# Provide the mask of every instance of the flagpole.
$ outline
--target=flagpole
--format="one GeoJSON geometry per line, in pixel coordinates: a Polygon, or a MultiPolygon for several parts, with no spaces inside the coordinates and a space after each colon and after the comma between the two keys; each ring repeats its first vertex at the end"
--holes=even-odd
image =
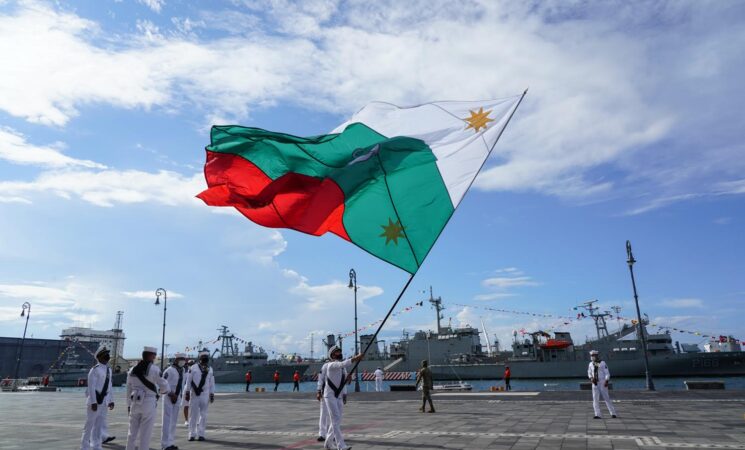
{"type": "MultiPolygon", "coordinates": [[[[410,277],[399,294],[395,301],[382,321],[375,332],[372,338],[367,344],[365,348],[362,352],[363,358],[371,346],[376,340],[377,336],[382,329],[388,319],[391,315],[405,292],[411,283],[417,272],[413,272],[410,277]]],[[[349,373],[347,377],[347,383],[351,380],[352,374],[354,374],[360,362],[361,361],[357,361],[352,368],[349,373]]]]}

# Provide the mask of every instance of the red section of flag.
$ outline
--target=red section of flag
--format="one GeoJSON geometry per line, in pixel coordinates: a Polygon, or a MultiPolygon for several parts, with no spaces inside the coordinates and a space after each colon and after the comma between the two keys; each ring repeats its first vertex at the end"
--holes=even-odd
{"type": "Polygon", "coordinates": [[[345,239],[350,240],[342,221],[344,209],[344,195],[341,189],[333,180],[326,178],[322,179],[291,172],[285,174],[273,181],[258,167],[243,157],[233,154],[207,151],[207,161],[205,165],[205,177],[209,188],[196,196],[211,206],[233,206],[249,219],[260,225],[275,228],[289,228],[316,236],[331,232],[345,239]]]}

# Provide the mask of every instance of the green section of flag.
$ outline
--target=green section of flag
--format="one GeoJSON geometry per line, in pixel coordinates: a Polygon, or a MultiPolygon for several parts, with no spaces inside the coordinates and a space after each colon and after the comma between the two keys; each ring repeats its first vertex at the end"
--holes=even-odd
{"type": "Polygon", "coordinates": [[[431,149],[422,140],[401,136],[389,138],[360,123],[350,124],[342,133],[303,138],[259,129],[234,126],[212,127],[212,143],[206,150],[239,155],[253,163],[272,179],[276,179],[290,172],[321,178],[328,178],[336,182],[345,196],[343,224],[351,241],[368,252],[411,273],[416,272],[454,210],[431,149]]]}

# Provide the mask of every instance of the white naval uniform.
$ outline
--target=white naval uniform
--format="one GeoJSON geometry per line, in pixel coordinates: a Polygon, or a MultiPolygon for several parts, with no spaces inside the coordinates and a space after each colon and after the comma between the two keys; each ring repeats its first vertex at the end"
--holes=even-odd
{"type": "MultiPolygon", "coordinates": [[[[129,427],[126,450],[133,450],[137,447],[141,450],[148,450],[157,411],[157,395],[140,381],[138,377],[132,373],[134,368],[128,372],[127,381],[127,404],[130,409],[129,418],[129,427]]],[[[170,392],[168,383],[161,376],[160,369],[152,363],[148,365],[145,378],[149,381],[164,395],[170,392]]]]}
{"type": "MultiPolygon", "coordinates": [[[[329,432],[330,425],[328,411],[323,397],[323,393],[325,389],[326,383],[325,373],[322,365],[322,369],[319,373],[317,385],[317,391],[321,392],[322,398],[319,403],[320,407],[319,422],[319,436],[325,439],[329,432]]],[[[342,395],[347,395],[346,382],[342,391],[342,395]]],[[[346,379],[346,371],[343,372],[346,379]]],[[[343,397],[342,399],[342,407],[343,405],[343,397]]]]}
{"type": "Polygon", "coordinates": [[[86,400],[86,405],[87,415],[81,441],[81,450],[101,450],[102,441],[107,438],[106,433],[106,425],[108,405],[113,402],[112,389],[112,380],[113,376],[109,367],[105,364],[98,363],[89,371],[87,379],[86,400]],[[107,392],[99,405],[96,393],[102,393],[107,374],[109,376],[107,392]],[[97,410],[93,411],[91,405],[97,404],[97,410]]]}
{"type": "Polygon", "coordinates": [[[376,369],[374,373],[375,377],[375,388],[376,392],[380,392],[383,390],[382,385],[384,377],[384,372],[380,369],[376,369]]]}
{"type": "Polygon", "coordinates": [[[186,373],[186,368],[181,368],[171,365],[163,372],[163,377],[168,384],[170,392],[178,394],[175,402],[172,401],[170,397],[164,397],[163,402],[162,428],[161,439],[161,448],[164,449],[175,444],[175,434],[176,426],[179,416],[181,401],[185,387],[186,373]],[[181,382],[179,388],[179,380],[181,382]]]}
{"type": "Polygon", "coordinates": [[[342,361],[336,361],[328,362],[322,366],[322,375],[326,383],[323,392],[324,403],[327,410],[329,425],[324,446],[328,449],[335,440],[338,449],[343,449],[347,448],[341,431],[341,427],[343,406],[343,397],[346,393],[346,379],[347,373],[353,364],[350,358],[342,361]],[[328,382],[330,381],[340,390],[338,398],[328,382]]]}
{"type": "Polygon", "coordinates": [[[601,395],[611,415],[616,415],[615,409],[609,396],[608,389],[605,385],[606,382],[610,380],[610,374],[605,361],[600,361],[597,365],[597,378],[595,375],[595,362],[590,362],[588,368],[588,377],[591,381],[595,380],[597,382],[592,384],[592,388],[594,415],[600,417],[601,415],[600,404],[599,404],[601,395]]]}
{"type": "Polygon", "coordinates": [[[210,366],[205,376],[207,377],[204,383],[201,395],[197,395],[194,388],[199,386],[203,376],[199,364],[194,364],[189,371],[186,380],[188,393],[190,391],[189,428],[189,438],[205,437],[205,433],[210,395],[214,395],[215,389],[215,384],[213,371],[210,366]]]}

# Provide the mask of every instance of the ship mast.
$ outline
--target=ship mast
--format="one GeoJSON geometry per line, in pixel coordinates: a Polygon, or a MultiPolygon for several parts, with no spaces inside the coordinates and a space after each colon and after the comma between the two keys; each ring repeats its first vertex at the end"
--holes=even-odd
{"type": "Polygon", "coordinates": [[[437,331],[438,335],[441,334],[441,320],[445,317],[441,314],[444,309],[442,305],[442,297],[434,298],[433,293],[432,286],[430,286],[430,297],[429,302],[433,305],[436,310],[437,318],[437,331]]]}
{"type": "Polygon", "coordinates": [[[597,335],[598,339],[608,336],[607,324],[604,318],[610,316],[610,313],[607,311],[603,313],[598,313],[599,309],[598,307],[594,305],[598,300],[584,302],[584,303],[573,308],[576,310],[580,308],[586,309],[589,313],[590,317],[592,317],[595,323],[597,335]]]}
{"type": "Polygon", "coordinates": [[[233,346],[233,341],[234,335],[230,334],[227,326],[223,325],[217,330],[220,331],[219,339],[221,340],[221,348],[220,352],[223,357],[235,356],[235,350],[233,346]]]}

